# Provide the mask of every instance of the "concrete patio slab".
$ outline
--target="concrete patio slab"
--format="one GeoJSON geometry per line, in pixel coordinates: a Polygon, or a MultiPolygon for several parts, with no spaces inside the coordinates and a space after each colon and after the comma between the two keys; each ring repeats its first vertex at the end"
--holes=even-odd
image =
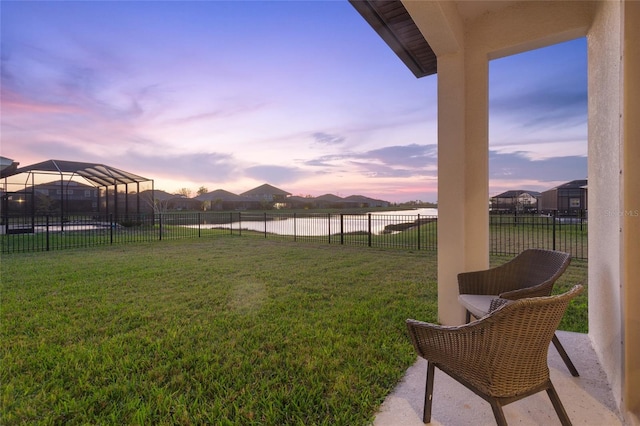
{"type": "MultiPolygon", "coordinates": [[[[551,373],[551,379],[571,420],[574,425],[615,426],[622,424],[610,388],[591,345],[588,335],[584,334],[558,331],[558,337],[580,373],[580,377],[572,377],[554,347],[550,347],[548,360],[551,373]]],[[[447,426],[468,425],[496,425],[490,405],[465,387],[436,368],[431,425],[447,426]]],[[[417,362],[407,370],[406,375],[396,388],[384,401],[374,421],[374,426],[419,426],[424,424],[422,420],[427,362],[419,357],[417,362]]],[[[546,392],[542,392],[504,407],[505,416],[509,425],[561,425],[546,392]]]]}

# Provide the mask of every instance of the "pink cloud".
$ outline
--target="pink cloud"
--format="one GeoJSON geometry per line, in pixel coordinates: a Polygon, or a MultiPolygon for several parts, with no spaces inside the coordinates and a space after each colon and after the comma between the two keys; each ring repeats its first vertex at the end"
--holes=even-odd
{"type": "Polygon", "coordinates": [[[65,104],[60,104],[41,102],[32,99],[28,99],[20,94],[6,90],[3,90],[2,97],[2,110],[3,114],[22,114],[26,115],[35,114],[81,114],[85,112],[76,106],[65,104]]]}

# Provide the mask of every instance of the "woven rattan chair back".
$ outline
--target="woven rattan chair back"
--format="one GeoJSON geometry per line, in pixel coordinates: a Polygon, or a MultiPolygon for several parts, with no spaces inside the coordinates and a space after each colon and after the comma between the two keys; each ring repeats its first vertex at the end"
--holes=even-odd
{"type": "Polygon", "coordinates": [[[558,251],[538,249],[527,249],[508,262],[497,267],[486,270],[462,273],[458,275],[459,290],[461,294],[473,294],[498,295],[508,292],[536,288],[535,293],[528,293],[521,297],[542,296],[550,295],[555,282],[564,272],[569,265],[571,260],[570,254],[558,251]]]}
{"type": "MultiPolygon", "coordinates": [[[[551,295],[555,281],[565,272],[571,261],[571,256],[567,253],[557,251],[538,249],[527,249],[505,264],[486,270],[461,273],[458,276],[459,294],[459,302],[466,308],[466,322],[470,321],[472,316],[479,318],[487,314],[490,310],[494,298],[498,298],[514,300],[522,298],[545,296],[551,295]]],[[[578,377],[579,373],[558,338],[554,335],[552,341],[572,375],[578,377]]]]}

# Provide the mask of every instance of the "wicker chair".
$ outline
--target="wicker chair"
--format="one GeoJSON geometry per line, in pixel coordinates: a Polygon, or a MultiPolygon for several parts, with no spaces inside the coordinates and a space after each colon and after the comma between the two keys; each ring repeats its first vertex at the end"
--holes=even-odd
{"type": "Polygon", "coordinates": [[[418,354],[428,361],[423,421],[428,424],[431,420],[431,409],[433,400],[434,368],[437,367],[490,403],[498,425],[507,425],[502,406],[544,390],[546,391],[562,424],[571,425],[570,420],[550,380],[547,357],[549,343],[570,301],[584,289],[581,285],[576,285],[569,291],[560,295],[520,299],[515,301],[509,301],[479,320],[468,324],[453,327],[436,325],[409,319],[407,325],[412,342],[418,354]]]}
{"type": "MultiPolygon", "coordinates": [[[[538,249],[529,249],[522,252],[512,260],[500,266],[486,270],[462,273],[458,275],[459,293],[458,301],[466,308],[466,323],[470,322],[471,317],[480,318],[488,313],[491,301],[496,298],[515,300],[528,297],[550,296],[555,282],[564,272],[571,262],[571,257],[568,253],[538,249]]],[[[570,372],[575,377],[580,375],[556,335],[554,334],[552,341],[570,372]]]]}

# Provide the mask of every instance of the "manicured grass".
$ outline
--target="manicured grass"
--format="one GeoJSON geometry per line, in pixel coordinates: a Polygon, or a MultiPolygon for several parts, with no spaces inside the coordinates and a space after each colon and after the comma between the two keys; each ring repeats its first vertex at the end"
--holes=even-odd
{"type": "MultiPolygon", "coordinates": [[[[128,244],[85,249],[3,255],[0,315],[0,424],[76,424],[365,425],[372,421],[377,408],[416,358],[403,325],[408,317],[434,322],[436,318],[436,253],[304,243],[223,236],[217,238],[128,244]]],[[[567,285],[587,274],[575,262],[567,274],[567,285]]],[[[586,313],[586,305],[577,304],[577,314],[586,313]]],[[[582,327],[582,316],[568,326],[582,327]]]]}
{"type": "Polygon", "coordinates": [[[435,257],[427,254],[333,246],[316,246],[223,236],[217,239],[151,243],[43,253],[3,255],[2,260],[1,366],[2,406],[0,424],[203,424],[365,424],[371,420],[377,407],[416,357],[405,333],[404,319],[411,316],[435,321],[435,257]]]}

